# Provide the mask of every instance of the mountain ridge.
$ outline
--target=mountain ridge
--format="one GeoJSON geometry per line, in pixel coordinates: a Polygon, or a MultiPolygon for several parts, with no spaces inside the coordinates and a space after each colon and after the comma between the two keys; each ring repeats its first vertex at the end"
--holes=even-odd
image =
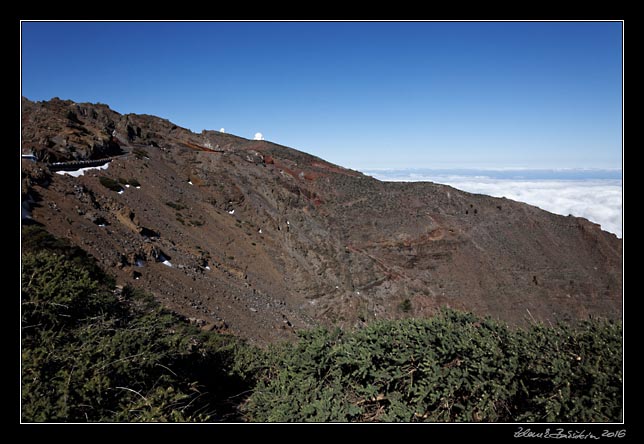
{"type": "Polygon", "coordinates": [[[308,154],[267,141],[258,141],[216,131],[195,133],[155,116],[116,113],[107,106],[59,100],[35,102],[22,98],[22,153],[33,152],[39,161],[22,160],[22,197],[32,221],[88,251],[121,282],[147,289],[166,306],[194,320],[204,328],[232,332],[262,344],[291,336],[298,329],[319,325],[361,326],[373,319],[429,316],[442,306],[464,309],[519,325],[535,320],[556,322],[593,316],[621,318],[622,278],[622,240],[582,218],[558,216],[523,203],[460,191],[448,186],[431,183],[382,182],[308,154]],[[54,172],[51,162],[110,159],[104,170],[88,170],[79,178],[54,172]],[[110,178],[123,194],[104,186],[110,178]]]}

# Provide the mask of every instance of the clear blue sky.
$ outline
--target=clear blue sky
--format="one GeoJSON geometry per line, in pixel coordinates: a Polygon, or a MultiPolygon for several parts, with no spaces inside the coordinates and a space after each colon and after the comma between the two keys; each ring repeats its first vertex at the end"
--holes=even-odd
{"type": "Polygon", "coordinates": [[[160,116],[193,130],[225,128],[227,132],[250,138],[259,130],[268,140],[306,151],[350,168],[455,167],[620,168],[622,160],[622,22],[513,23],[482,22],[376,23],[168,23],[22,22],[22,95],[32,100],[47,100],[54,97],[82,102],[102,102],[122,113],[146,113],[160,116]]]}

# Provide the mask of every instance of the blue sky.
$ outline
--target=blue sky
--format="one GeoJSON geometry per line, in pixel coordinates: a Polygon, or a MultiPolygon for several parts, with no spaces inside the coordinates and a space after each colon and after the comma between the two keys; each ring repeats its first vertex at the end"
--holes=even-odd
{"type": "Polygon", "coordinates": [[[341,165],[354,168],[622,168],[622,22],[508,22],[250,23],[167,23],[22,22],[22,95],[34,101],[57,97],[82,102],[103,102],[119,112],[156,114],[199,133],[203,129],[219,129],[248,138],[261,131],[267,140],[306,151],[341,165]]]}

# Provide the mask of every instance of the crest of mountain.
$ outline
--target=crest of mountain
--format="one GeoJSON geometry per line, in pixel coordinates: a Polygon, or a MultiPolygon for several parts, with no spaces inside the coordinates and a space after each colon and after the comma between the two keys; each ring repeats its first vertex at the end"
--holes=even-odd
{"type": "Polygon", "coordinates": [[[36,223],[91,253],[121,283],[144,288],[166,306],[206,328],[233,333],[261,344],[292,336],[294,331],[318,325],[360,326],[374,319],[431,316],[441,305],[491,316],[515,325],[534,321],[555,322],[598,316],[618,319],[622,312],[622,240],[585,219],[556,215],[523,203],[460,191],[451,187],[427,182],[401,183],[382,182],[299,151],[264,140],[250,140],[220,131],[192,132],[163,119],[147,115],[120,114],[101,104],[79,104],[58,99],[38,103],[22,98],[22,168],[22,202],[24,223],[36,223]]]}

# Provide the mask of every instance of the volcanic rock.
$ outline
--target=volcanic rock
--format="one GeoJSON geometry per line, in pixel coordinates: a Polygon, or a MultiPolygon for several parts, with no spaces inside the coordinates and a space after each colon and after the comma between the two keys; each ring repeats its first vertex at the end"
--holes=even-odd
{"type": "Polygon", "coordinates": [[[153,115],[122,115],[101,104],[78,104],[68,101],[33,102],[22,98],[22,150],[35,152],[39,162],[23,162],[23,201],[31,198],[30,216],[50,231],[89,251],[122,285],[127,283],[152,293],[163,305],[189,318],[200,319],[208,329],[223,329],[261,344],[293,336],[293,331],[318,325],[353,326],[381,318],[426,317],[442,306],[468,310],[516,324],[536,321],[563,321],[596,316],[620,318],[622,310],[622,240],[585,219],[555,215],[524,203],[463,192],[448,186],[426,182],[385,183],[296,150],[264,140],[250,140],[214,130],[196,134],[153,115]],[[80,177],[49,172],[48,162],[111,158],[108,168],[88,170],[80,177]],[[138,184],[116,192],[101,184],[99,176],[138,184]]]}

